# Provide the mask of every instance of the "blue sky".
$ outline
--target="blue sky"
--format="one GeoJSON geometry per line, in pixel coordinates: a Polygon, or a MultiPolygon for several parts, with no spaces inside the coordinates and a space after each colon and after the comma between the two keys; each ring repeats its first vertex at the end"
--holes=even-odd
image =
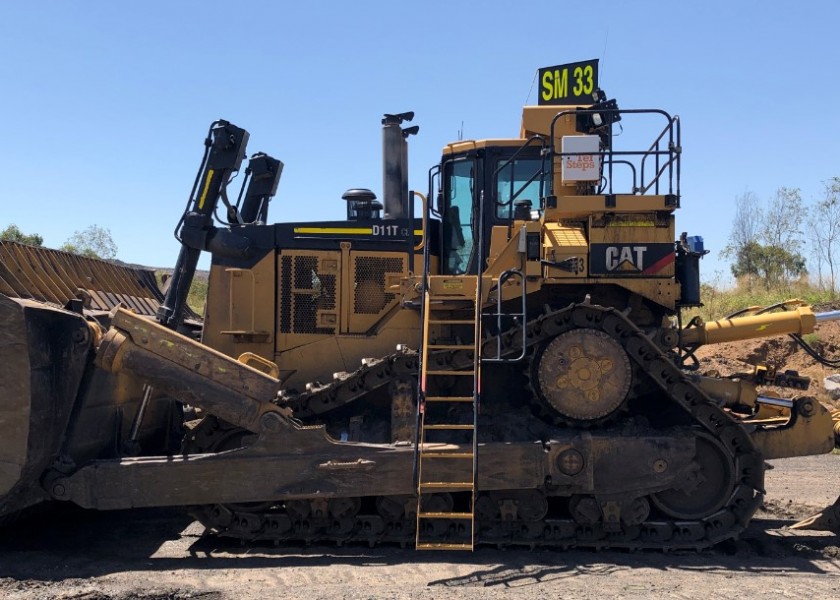
{"type": "Polygon", "coordinates": [[[209,122],[222,117],[250,131],[249,154],[262,149],[284,161],[286,167],[271,209],[272,221],[303,221],[338,218],[344,215],[343,191],[354,186],[381,191],[381,114],[414,110],[421,133],[410,140],[411,187],[425,192],[427,171],[463,125],[465,138],[517,137],[522,104],[536,102],[535,72],[539,67],[594,58],[601,59],[601,86],[625,108],[660,108],[680,115],[683,126],[683,208],[678,214],[678,229],[703,236],[713,252],[703,263],[705,275],[729,270],[716,254],[725,245],[737,196],[749,189],[766,201],[779,186],[800,187],[807,202],[820,195],[823,181],[840,174],[840,79],[837,75],[839,2],[544,2],[309,2],[91,2],[4,3],[0,11],[0,114],[4,115],[0,197],[3,227],[9,223],[44,236],[46,245],[59,246],[75,231],[96,223],[111,230],[122,260],[160,266],[173,265],[179,248],[171,234],[189,195],[209,122]]]}

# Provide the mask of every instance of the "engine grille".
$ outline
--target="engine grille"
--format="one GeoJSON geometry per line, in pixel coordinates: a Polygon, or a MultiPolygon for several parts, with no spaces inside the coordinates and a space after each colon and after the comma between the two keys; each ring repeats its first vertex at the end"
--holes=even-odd
{"type": "Polygon", "coordinates": [[[336,310],[337,280],[336,274],[319,273],[319,260],[317,256],[281,256],[280,292],[280,333],[319,334],[335,335],[337,323],[326,326],[318,321],[319,311],[336,310]]]}
{"type": "Polygon", "coordinates": [[[354,313],[359,314],[378,314],[397,298],[395,293],[386,292],[386,273],[403,273],[404,264],[403,258],[387,258],[372,256],[357,256],[354,260],[354,280],[355,284],[354,303],[354,313]]]}

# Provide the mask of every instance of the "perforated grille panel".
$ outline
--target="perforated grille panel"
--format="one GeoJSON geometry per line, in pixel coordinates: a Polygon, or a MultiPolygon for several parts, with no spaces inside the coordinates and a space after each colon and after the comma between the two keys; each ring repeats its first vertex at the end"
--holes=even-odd
{"type": "Polygon", "coordinates": [[[328,326],[318,322],[319,311],[328,311],[336,309],[337,279],[335,274],[320,273],[318,256],[281,256],[280,292],[280,333],[317,334],[333,335],[337,331],[335,322],[328,326]]]}
{"type": "Polygon", "coordinates": [[[292,295],[291,287],[292,257],[284,256],[281,259],[280,293],[280,333],[291,333],[292,295]]]}
{"type": "Polygon", "coordinates": [[[354,313],[359,314],[377,314],[396,299],[396,294],[388,292],[386,288],[386,273],[394,273],[399,274],[403,272],[404,262],[402,258],[387,258],[372,256],[357,256],[354,261],[354,280],[355,284],[354,305],[354,313]]]}

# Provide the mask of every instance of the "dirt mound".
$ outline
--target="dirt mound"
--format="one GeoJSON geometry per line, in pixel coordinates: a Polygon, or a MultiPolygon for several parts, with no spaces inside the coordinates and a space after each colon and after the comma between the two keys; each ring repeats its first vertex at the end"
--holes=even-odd
{"type": "MultiPolygon", "coordinates": [[[[724,376],[748,372],[757,364],[765,364],[775,368],[779,371],[793,370],[812,379],[808,392],[788,389],[768,388],[764,391],[769,395],[784,397],[791,397],[805,394],[814,396],[828,406],[840,408],[840,401],[832,399],[823,386],[824,377],[840,372],[840,368],[832,369],[819,364],[810,356],[788,335],[760,340],[748,340],[701,347],[695,354],[699,360],[701,373],[715,371],[724,376]]],[[[828,322],[819,324],[814,334],[806,336],[806,340],[818,353],[831,359],[840,358],[840,322],[828,322]]]]}

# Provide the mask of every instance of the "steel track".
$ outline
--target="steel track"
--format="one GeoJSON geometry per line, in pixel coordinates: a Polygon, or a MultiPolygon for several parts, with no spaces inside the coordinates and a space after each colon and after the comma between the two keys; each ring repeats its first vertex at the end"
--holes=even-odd
{"type": "MultiPolygon", "coordinates": [[[[676,550],[704,548],[737,536],[747,525],[763,498],[764,460],[745,430],[686,377],[663,348],[616,309],[583,303],[548,312],[528,323],[526,335],[528,348],[533,348],[562,333],[577,328],[590,328],[607,334],[623,347],[637,371],[645,372],[669,400],[683,410],[698,434],[717,440],[734,475],[734,483],[723,506],[712,514],[693,520],[657,518],[634,525],[581,524],[570,518],[563,499],[548,495],[549,512],[540,520],[479,518],[476,523],[476,544],[566,548],[573,547],[676,550]]],[[[298,501],[251,507],[209,506],[195,507],[192,512],[211,532],[246,541],[269,541],[277,543],[394,543],[408,546],[414,542],[415,519],[409,508],[399,515],[392,510],[378,511],[375,497],[344,499],[338,510],[331,508],[328,499],[312,498],[308,509],[298,501]]],[[[295,409],[295,417],[304,418],[327,412],[390,382],[394,376],[416,373],[416,354],[401,353],[373,362],[326,385],[312,384],[306,392],[281,399],[282,403],[295,409]]],[[[468,351],[447,351],[431,356],[438,368],[456,368],[473,360],[468,351]]],[[[506,354],[520,353],[520,334],[511,330],[501,335],[506,354]]],[[[202,438],[200,426],[189,445],[193,451],[207,451],[212,435],[202,438]]],[[[438,524],[441,541],[460,526],[456,521],[438,524]]],[[[378,501],[383,505],[394,499],[384,498],[378,501]]]]}

